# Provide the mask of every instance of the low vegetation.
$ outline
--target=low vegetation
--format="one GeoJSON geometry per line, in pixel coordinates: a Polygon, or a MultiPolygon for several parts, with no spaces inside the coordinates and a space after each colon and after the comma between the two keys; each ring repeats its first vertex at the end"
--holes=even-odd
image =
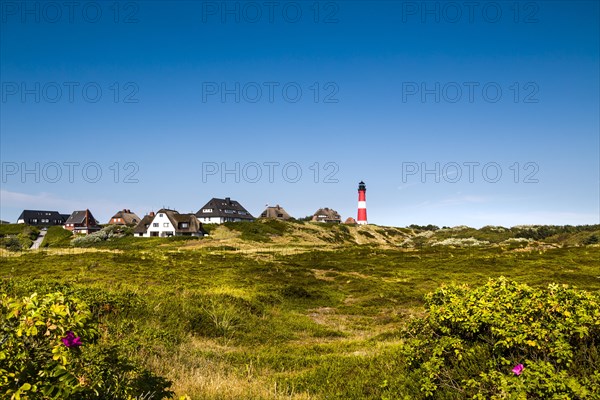
{"type": "MultiPolygon", "coordinates": [[[[187,396],[191,399],[458,399],[475,396],[482,398],[597,398],[599,326],[598,303],[600,247],[588,238],[599,233],[598,227],[575,227],[572,232],[557,231],[543,239],[519,236],[515,228],[457,228],[429,229],[331,225],[302,222],[263,221],[210,227],[207,238],[139,238],[119,234],[75,248],[67,238],[51,240],[44,250],[15,253],[4,251],[0,268],[0,291],[14,304],[31,301],[32,297],[77,302],[86,313],[93,336],[67,322],[54,324],[62,330],[48,338],[41,333],[38,349],[53,349],[69,330],[86,340],[79,349],[89,364],[107,368],[95,389],[118,398],[162,398],[187,396]],[[128,372],[110,369],[105,358],[98,355],[109,348],[128,372]],[[521,363],[524,369],[517,375],[511,370],[521,363]],[[479,245],[457,245],[452,240],[465,244],[477,240],[479,245]],[[113,396],[111,391],[117,386],[124,390],[113,396]]],[[[10,397],[26,382],[11,383],[0,396],[10,397]]],[[[11,311],[4,311],[1,324],[12,332],[6,321],[11,311]]],[[[40,388],[46,383],[32,380],[27,382],[40,388]]],[[[0,374],[8,370],[0,359],[0,374]]],[[[83,359],[72,358],[74,367],[83,359]]]]}
{"type": "Polygon", "coordinates": [[[71,240],[73,235],[71,231],[65,229],[61,226],[53,226],[48,228],[41,245],[42,248],[63,247],[70,245],[71,240]]]}
{"type": "Polygon", "coordinates": [[[38,228],[22,224],[0,224],[0,247],[12,251],[21,251],[29,249],[40,232],[38,228]]]}

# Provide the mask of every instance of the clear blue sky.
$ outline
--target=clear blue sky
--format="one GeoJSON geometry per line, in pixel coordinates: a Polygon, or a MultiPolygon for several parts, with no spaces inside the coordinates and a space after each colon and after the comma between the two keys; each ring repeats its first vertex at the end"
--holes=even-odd
{"type": "Polygon", "coordinates": [[[88,2],[5,2],[1,3],[0,50],[1,77],[0,154],[2,165],[0,219],[14,222],[22,209],[49,209],[67,213],[88,207],[103,223],[118,209],[129,208],[141,215],[166,205],[182,212],[195,212],[213,196],[238,199],[255,216],[267,205],[282,204],[293,216],[304,217],[320,207],[333,207],[345,217],[356,216],[357,182],[366,181],[369,222],[400,226],[412,224],[460,225],[599,224],[600,157],[599,6],[598,1],[480,2],[420,2],[380,1],[212,2],[174,1],[88,2]],[[222,166],[233,172],[221,175],[222,166]]]}

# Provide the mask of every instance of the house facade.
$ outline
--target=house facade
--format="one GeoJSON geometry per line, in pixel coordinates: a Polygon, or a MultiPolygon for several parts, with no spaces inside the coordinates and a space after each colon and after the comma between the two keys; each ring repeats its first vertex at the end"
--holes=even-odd
{"type": "Polygon", "coordinates": [[[205,236],[206,232],[203,230],[202,225],[198,219],[194,214],[181,214],[174,210],[166,209],[162,209],[157,212],[146,215],[138,224],[134,229],[134,236],[139,237],[161,237],[184,236],[205,236]]]}
{"type": "Polygon", "coordinates": [[[56,211],[36,210],[23,210],[18,219],[16,223],[22,223],[28,225],[38,226],[42,227],[57,226],[63,226],[70,215],[61,214],[56,211]]]}
{"type": "Polygon", "coordinates": [[[340,214],[336,211],[332,209],[325,207],[327,208],[322,208],[316,211],[313,216],[311,222],[333,223],[341,223],[341,218],[340,214]]]}
{"type": "Polygon", "coordinates": [[[108,223],[112,225],[119,225],[136,226],[141,220],[138,215],[134,213],[128,209],[124,209],[119,211],[114,215],[111,218],[108,223]]]}
{"type": "Polygon", "coordinates": [[[93,216],[89,209],[85,209],[87,210],[74,211],[65,222],[64,228],[71,231],[75,233],[87,234],[95,232],[101,229],[101,227],[98,222],[93,216]]]}
{"type": "Polygon", "coordinates": [[[227,222],[244,222],[253,221],[254,217],[238,202],[227,197],[226,199],[213,198],[200,209],[195,215],[201,223],[214,223],[221,224],[227,222]]]}

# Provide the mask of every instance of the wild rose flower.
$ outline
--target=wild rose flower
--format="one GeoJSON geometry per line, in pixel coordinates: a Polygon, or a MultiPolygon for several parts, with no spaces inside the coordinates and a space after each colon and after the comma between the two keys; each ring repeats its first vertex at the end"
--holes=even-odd
{"type": "Polygon", "coordinates": [[[517,364],[512,370],[513,373],[518,376],[519,375],[521,374],[524,368],[523,364],[517,364]]]}
{"type": "Polygon", "coordinates": [[[69,348],[72,347],[77,347],[82,345],[81,341],[81,337],[75,336],[75,335],[72,331],[68,331],[65,337],[61,339],[61,340],[65,346],[69,348]]]}

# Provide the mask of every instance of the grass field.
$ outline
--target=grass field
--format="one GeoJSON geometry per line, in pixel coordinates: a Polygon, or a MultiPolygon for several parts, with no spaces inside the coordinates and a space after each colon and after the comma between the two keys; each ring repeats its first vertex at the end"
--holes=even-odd
{"type": "Polygon", "coordinates": [[[431,232],[397,228],[329,226],[306,223],[259,222],[212,227],[210,237],[201,239],[119,238],[80,248],[69,246],[69,238],[53,231],[44,250],[13,253],[3,250],[0,268],[3,292],[21,296],[34,292],[43,293],[59,290],[81,296],[94,306],[103,330],[103,339],[116,345],[156,373],[172,381],[175,393],[195,399],[383,399],[424,397],[411,379],[400,350],[405,339],[401,333],[409,321],[424,314],[423,295],[449,283],[484,284],[489,278],[503,277],[539,288],[554,282],[596,292],[600,287],[600,249],[592,237],[600,234],[598,227],[547,231],[544,238],[526,238],[527,229],[456,229],[431,232]]]}

